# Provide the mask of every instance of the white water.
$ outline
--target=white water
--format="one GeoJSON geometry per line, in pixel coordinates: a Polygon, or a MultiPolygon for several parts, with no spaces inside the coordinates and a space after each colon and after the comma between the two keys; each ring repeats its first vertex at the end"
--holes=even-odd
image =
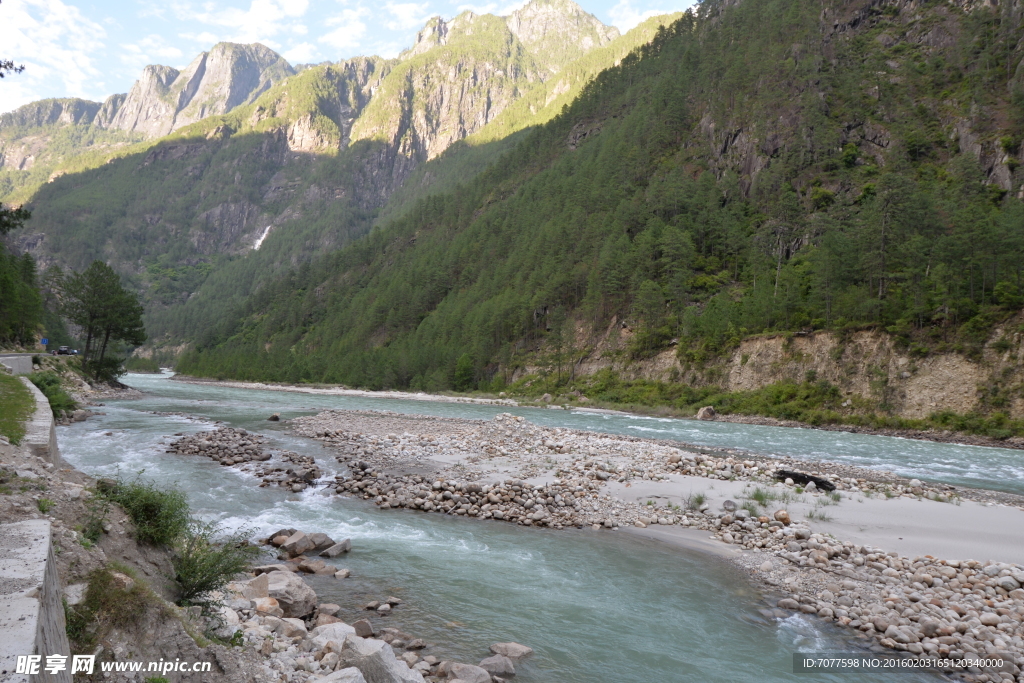
{"type": "MultiPolygon", "coordinates": [[[[335,564],[351,568],[354,577],[345,581],[316,577],[311,580],[321,600],[339,603],[348,622],[365,615],[356,606],[394,594],[406,602],[383,622],[400,627],[432,643],[427,653],[476,663],[494,641],[514,640],[534,647],[537,654],[522,666],[518,679],[524,683],[563,682],[844,681],[848,676],[791,673],[794,651],[849,651],[855,647],[847,634],[832,625],[797,615],[777,624],[760,618],[758,596],[737,570],[716,559],[618,533],[524,529],[507,524],[404,511],[382,511],[369,504],[312,491],[295,496],[256,487],[252,477],[202,458],[164,453],[171,434],[212,428],[212,419],[266,434],[274,447],[310,453],[330,474],[337,465],[321,444],[287,435],[281,425],[264,420],[273,411],[287,418],[328,407],[389,409],[393,411],[484,418],[507,409],[503,407],[306,395],[294,393],[232,389],[170,382],[164,376],[130,375],[126,381],[147,393],[138,401],[110,402],[103,415],[58,431],[62,452],[73,465],[95,476],[137,472],[162,484],[180,484],[199,513],[231,527],[250,525],[265,533],[286,526],[325,532],[336,538],[352,537],[354,550],[335,564]],[[146,411],[189,413],[200,421],[146,411]]],[[[666,423],[636,418],[524,409],[512,411],[544,424],[622,431],[666,423]]],[[[924,674],[861,676],[858,681],[937,681],[924,674]]]]}
{"type": "Polygon", "coordinates": [[[272,224],[266,227],[259,238],[254,242],[253,250],[259,250],[262,244],[269,234],[273,226],[272,224]]]}

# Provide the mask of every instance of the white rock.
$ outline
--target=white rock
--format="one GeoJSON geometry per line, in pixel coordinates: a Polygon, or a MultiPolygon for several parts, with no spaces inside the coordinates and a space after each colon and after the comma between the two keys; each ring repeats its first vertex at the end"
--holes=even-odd
{"type": "Polygon", "coordinates": [[[368,683],[366,679],[363,675],[360,670],[354,667],[349,667],[335,671],[329,675],[318,679],[316,679],[317,683],[368,683]]]}
{"type": "Polygon", "coordinates": [[[313,612],[318,602],[315,592],[296,574],[289,572],[272,572],[261,576],[267,576],[269,596],[276,599],[285,617],[303,617],[313,612]]]}
{"type": "MultiPolygon", "coordinates": [[[[357,667],[363,675],[368,683],[425,683],[422,675],[417,671],[410,670],[406,664],[397,660],[390,645],[378,640],[366,639],[352,635],[346,638],[340,657],[341,665],[357,667]]],[[[485,683],[490,683],[489,675],[485,683]]]]}

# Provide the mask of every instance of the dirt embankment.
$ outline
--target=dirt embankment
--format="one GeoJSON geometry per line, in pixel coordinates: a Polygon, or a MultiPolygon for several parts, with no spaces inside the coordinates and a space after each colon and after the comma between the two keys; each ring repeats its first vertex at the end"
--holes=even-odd
{"type": "MultiPolygon", "coordinates": [[[[839,387],[851,398],[861,398],[890,408],[896,415],[906,418],[924,418],[936,412],[947,411],[963,414],[981,408],[984,399],[1013,418],[1024,418],[1024,315],[1019,315],[994,329],[978,360],[956,353],[916,355],[898,345],[890,335],[879,331],[861,331],[843,335],[831,332],[752,337],[743,341],[729,356],[707,365],[697,367],[680,362],[674,347],[646,360],[631,361],[626,351],[633,332],[614,319],[598,338],[586,338],[580,330],[576,347],[593,349],[577,361],[574,374],[582,377],[610,367],[623,378],[680,381],[696,386],[718,386],[729,391],[753,390],[785,380],[800,382],[810,379],[825,380],[839,387]]],[[[517,372],[515,379],[542,369],[530,365],[517,372]]]]}

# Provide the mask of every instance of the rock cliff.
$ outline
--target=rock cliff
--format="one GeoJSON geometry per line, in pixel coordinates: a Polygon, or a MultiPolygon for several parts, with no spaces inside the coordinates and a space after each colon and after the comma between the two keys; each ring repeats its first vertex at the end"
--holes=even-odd
{"type": "Polygon", "coordinates": [[[202,52],[183,72],[163,65],[147,66],[107,125],[112,128],[145,133],[148,137],[159,137],[209,116],[222,114],[242,104],[252,102],[274,84],[294,74],[294,70],[280,55],[260,44],[242,45],[231,43],[219,43],[208,52],[202,52]]]}

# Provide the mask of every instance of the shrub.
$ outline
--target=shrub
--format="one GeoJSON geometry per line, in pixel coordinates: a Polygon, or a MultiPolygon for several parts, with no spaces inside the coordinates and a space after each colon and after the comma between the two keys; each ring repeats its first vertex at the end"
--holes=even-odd
{"type": "Polygon", "coordinates": [[[78,405],[63,388],[58,375],[50,371],[40,371],[29,374],[29,378],[47,398],[50,404],[52,412],[56,416],[62,411],[74,411],[78,405]]]}
{"type": "Polygon", "coordinates": [[[178,605],[209,603],[209,593],[222,589],[234,576],[249,570],[252,562],[262,551],[257,547],[248,544],[247,539],[250,535],[245,529],[220,537],[220,527],[193,519],[186,529],[173,560],[176,581],[180,591],[178,605]]]}
{"type": "Polygon", "coordinates": [[[184,492],[177,488],[161,490],[153,482],[145,482],[138,478],[129,482],[120,480],[99,486],[100,493],[123,508],[135,524],[138,540],[148,544],[171,546],[184,535],[190,524],[189,506],[184,492]]]}

